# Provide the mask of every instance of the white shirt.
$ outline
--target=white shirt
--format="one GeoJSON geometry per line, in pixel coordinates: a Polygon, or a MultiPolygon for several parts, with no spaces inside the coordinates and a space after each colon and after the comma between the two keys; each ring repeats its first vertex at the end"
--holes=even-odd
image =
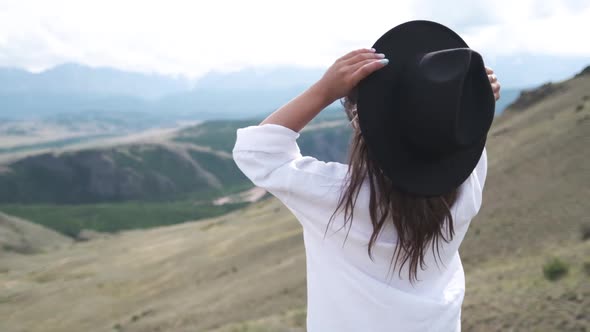
{"type": "Polygon", "coordinates": [[[396,241],[396,233],[394,227],[390,225],[383,230],[373,249],[373,261],[369,257],[367,252],[369,237],[373,232],[368,209],[369,193],[367,184],[363,185],[355,207],[354,218],[347,236],[348,227],[342,228],[344,219],[342,213],[338,214],[326,234],[328,222],[337,205],[341,188],[346,179],[348,166],[340,163],[319,161],[314,158],[302,156],[296,141],[300,134],[282,126],[268,124],[238,129],[233,155],[236,164],[254,184],[267,190],[281,201],[296,217],[303,227],[307,266],[307,328],[309,332],[326,332],[437,331],[460,331],[460,316],[465,287],[464,273],[458,251],[471,220],[477,213],[481,205],[482,191],[487,170],[487,163],[485,149],[473,173],[460,187],[458,199],[451,209],[456,233],[450,243],[441,242],[440,259],[437,263],[431,250],[427,252],[425,259],[427,266],[425,270],[418,270],[418,282],[411,284],[408,279],[407,263],[399,276],[397,270],[391,274],[390,264],[396,241]]]}

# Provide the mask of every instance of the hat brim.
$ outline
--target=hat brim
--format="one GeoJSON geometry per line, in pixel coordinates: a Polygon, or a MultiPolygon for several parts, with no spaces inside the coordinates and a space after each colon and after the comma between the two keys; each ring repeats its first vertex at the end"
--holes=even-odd
{"type": "Polygon", "coordinates": [[[450,155],[440,159],[430,160],[411,153],[403,140],[399,108],[408,107],[401,102],[406,92],[399,77],[403,77],[406,66],[426,53],[453,48],[469,48],[463,39],[450,29],[437,23],[428,21],[411,21],[395,27],[383,35],[373,46],[378,53],[383,53],[390,61],[389,65],[375,72],[359,83],[357,105],[360,129],[368,148],[370,158],[374,159],[398,190],[404,192],[421,196],[436,196],[445,194],[460,186],[469,176],[479,161],[486,142],[485,138],[450,155]],[[385,142],[382,133],[388,133],[385,142]]]}

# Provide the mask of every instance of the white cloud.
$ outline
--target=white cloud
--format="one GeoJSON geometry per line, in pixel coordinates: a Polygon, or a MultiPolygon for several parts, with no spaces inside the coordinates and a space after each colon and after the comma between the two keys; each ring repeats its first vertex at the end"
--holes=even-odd
{"type": "Polygon", "coordinates": [[[231,0],[201,1],[178,0],[172,1],[103,0],[99,1],[41,0],[0,0],[0,65],[21,67],[38,70],[63,62],[78,62],[96,66],[112,66],[125,69],[196,75],[212,69],[229,70],[246,66],[290,64],[309,66],[326,66],[343,53],[354,48],[370,46],[381,34],[393,26],[409,19],[432,19],[448,25],[463,35],[469,44],[489,57],[517,53],[535,53],[565,55],[590,56],[590,45],[582,36],[590,30],[590,3],[583,1],[536,0],[454,1],[419,0],[409,4],[390,1],[375,1],[371,2],[302,0],[297,2],[252,0],[248,1],[231,0]]]}

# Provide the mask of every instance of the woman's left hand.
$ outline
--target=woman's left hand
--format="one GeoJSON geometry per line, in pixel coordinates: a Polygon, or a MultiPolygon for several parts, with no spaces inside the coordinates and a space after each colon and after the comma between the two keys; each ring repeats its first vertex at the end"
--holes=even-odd
{"type": "Polygon", "coordinates": [[[500,91],[501,87],[500,83],[497,78],[492,69],[488,67],[486,67],[486,72],[492,88],[494,95],[496,101],[500,99],[500,91]]]}

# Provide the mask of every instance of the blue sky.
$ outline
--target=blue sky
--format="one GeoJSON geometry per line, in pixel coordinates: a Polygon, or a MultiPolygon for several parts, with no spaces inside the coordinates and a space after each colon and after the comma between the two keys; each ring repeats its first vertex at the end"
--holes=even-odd
{"type": "Polygon", "coordinates": [[[187,75],[195,77],[211,70],[229,71],[252,66],[294,65],[310,67],[325,67],[338,57],[351,49],[370,46],[381,34],[397,24],[414,19],[429,19],[443,23],[458,31],[471,46],[493,62],[493,58],[523,54],[536,54],[563,57],[590,57],[590,43],[586,41],[590,27],[590,0],[509,0],[484,1],[476,0],[444,1],[430,0],[408,1],[357,1],[337,0],[264,1],[194,0],[143,1],[127,0],[74,1],[65,0],[39,1],[25,0],[0,0],[0,66],[13,66],[37,71],[65,62],[77,62],[93,66],[109,66],[127,70],[187,75]]]}

